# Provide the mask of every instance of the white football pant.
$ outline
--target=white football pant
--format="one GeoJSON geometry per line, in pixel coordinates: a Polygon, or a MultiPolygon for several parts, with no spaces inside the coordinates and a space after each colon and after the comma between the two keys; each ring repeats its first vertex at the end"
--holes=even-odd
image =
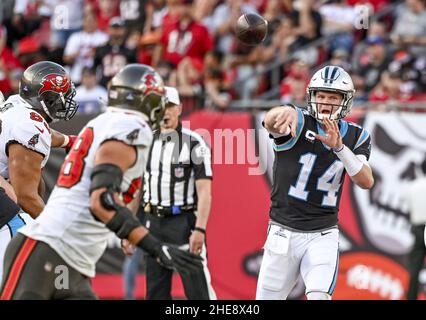
{"type": "Polygon", "coordinates": [[[311,299],[315,299],[322,296],[325,299],[330,298],[335,288],[337,276],[339,255],[338,248],[338,242],[339,232],[337,228],[333,228],[319,232],[301,232],[291,231],[274,224],[270,224],[267,239],[264,246],[264,253],[258,279],[256,297],[257,300],[279,300],[286,299],[296,283],[300,274],[306,287],[305,294],[311,299]]]}

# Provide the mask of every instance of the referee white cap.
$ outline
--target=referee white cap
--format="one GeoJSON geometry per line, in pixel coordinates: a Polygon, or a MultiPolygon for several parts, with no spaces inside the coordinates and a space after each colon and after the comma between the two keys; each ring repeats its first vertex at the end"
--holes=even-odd
{"type": "Polygon", "coordinates": [[[181,104],[180,101],[179,94],[176,88],[167,86],[165,86],[166,93],[166,97],[169,103],[171,103],[175,105],[179,105],[181,104]]]}

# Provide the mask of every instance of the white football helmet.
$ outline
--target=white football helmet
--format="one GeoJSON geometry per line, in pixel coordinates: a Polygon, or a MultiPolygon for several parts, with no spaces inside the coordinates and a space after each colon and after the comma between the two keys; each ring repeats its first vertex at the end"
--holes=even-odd
{"type": "Polygon", "coordinates": [[[2,104],[5,100],[4,96],[0,90],[0,104],[2,104]]]}
{"type": "Polygon", "coordinates": [[[307,87],[308,103],[308,111],[313,117],[320,121],[324,120],[324,115],[319,113],[315,95],[316,91],[325,91],[339,93],[343,95],[343,100],[341,105],[336,105],[329,117],[331,119],[336,120],[344,118],[350,111],[352,107],[355,90],[354,87],[353,82],[349,74],[343,69],[337,66],[325,66],[325,67],[317,71],[312,77],[307,87]]]}

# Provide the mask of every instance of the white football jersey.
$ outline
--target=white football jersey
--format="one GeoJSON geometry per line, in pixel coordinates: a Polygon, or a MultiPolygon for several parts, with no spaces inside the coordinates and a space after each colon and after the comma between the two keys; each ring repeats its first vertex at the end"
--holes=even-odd
{"type": "Polygon", "coordinates": [[[18,231],[29,237],[45,242],[52,248],[72,267],[84,275],[91,277],[95,276],[95,265],[102,255],[106,247],[110,232],[103,223],[99,221],[89,211],[90,198],[89,192],[94,159],[96,152],[102,143],[109,140],[117,140],[136,147],[137,153],[137,160],[134,165],[125,172],[121,188],[123,199],[127,203],[141,187],[141,178],[145,169],[149,148],[152,142],[153,134],[144,117],[141,113],[127,110],[108,107],[107,111],[89,122],[82,130],[62,166],[57,183],[50,196],[45,208],[33,225],[23,227],[18,231]]]}
{"type": "Polygon", "coordinates": [[[32,110],[30,105],[18,95],[12,95],[0,106],[0,175],[7,179],[9,178],[8,161],[8,153],[7,146],[13,143],[18,143],[29,149],[33,150],[43,155],[42,168],[46,163],[50,154],[51,138],[51,134],[50,129],[46,121],[34,110],[32,110]]]}

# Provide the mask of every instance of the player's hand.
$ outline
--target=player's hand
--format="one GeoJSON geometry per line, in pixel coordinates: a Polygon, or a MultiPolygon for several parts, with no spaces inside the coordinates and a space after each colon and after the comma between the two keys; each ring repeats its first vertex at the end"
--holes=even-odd
{"type": "Polygon", "coordinates": [[[291,132],[292,137],[296,137],[297,122],[298,118],[297,112],[294,108],[288,106],[284,107],[283,107],[282,111],[275,117],[275,122],[273,126],[273,128],[281,134],[285,134],[287,131],[289,126],[290,126],[291,132]]]}
{"type": "Polygon", "coordinates": [[[201,263],[203,259],[199,256],[189,252],[174,245],[168,244],[163,244],[160,249],[158,253],[157,260],[162,266],[169,269],[173,269],[182,274],[190,274],[195,272],[201,268],[203,268],[202,263],[201,263]]]}
{"type": "Polygon", "coordinates": [[[126,239],[122,239],[121,242],[121,247],[123,251],[126,256],[132,256],[135,252],[135,247],[126,239]]]}
{"type": "Polygon", "coordinates": [[[327,135],[323,136],[316,134],[315,138],[321,141],[328,146],[333,149],[337,149],[341,148],[342,144],[343,144],[339,128],[336,120],[331,120],[328,118],[324,118],[323,122],[325,134],[327,135]]]}
{"type": "Polygon", "coordinates": [[[191,235],[189,240],[189,244],[190,252],[195,254],[200,255],[204,244],[205,239],[205,235],[203,233],[196,230],[194,230],[191,235]]]}

